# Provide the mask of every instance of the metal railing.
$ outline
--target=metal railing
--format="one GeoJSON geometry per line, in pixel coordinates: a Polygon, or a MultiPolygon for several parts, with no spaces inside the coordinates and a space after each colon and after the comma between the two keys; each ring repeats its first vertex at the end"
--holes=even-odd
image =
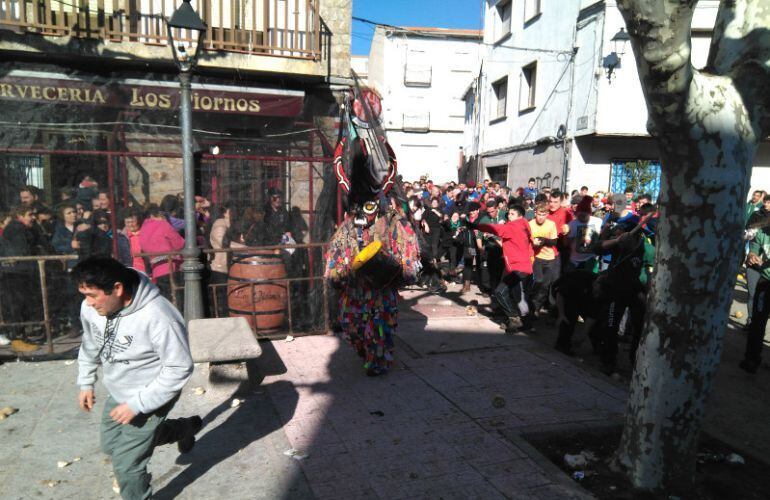
{"type": "MultiPolygon", "coordinates": [[[[235,284],[231,283],[209,283],[207,286],[211,304],[209,317],[218,317],[219,308],[217,293],[217,288],[249,285],[252,298],[256,297],[255,287],[273,283],[284,285],[288,291],[286,308],[287,320],[285,324],[286,328],[265,333],[255,330],[257,338],[271,339],[284,338],[288,335],[297,336],[324,334],[330,330],[329,295],[329,286],[322,273],[316,276],[313,271],[315,258],[311,255],[313,250],[320,251],[322,256],[328,245],[324,243],[303,244],[217,249],[205,249],[201,251],[207,255],[219,253],[234,253],[243,255],[293,249],[308,249],[308,266],[309,272],[307,276],[288,276],[276,279],[261,279],[257,282],[235,284]],[[306,282],[312,287],[320,287],[322,317],[317,329],[295,330],[292,309],[292,301],[291,284],[306,282]]],[[[59,262],[64,270],[68,261],[78,259],[78,255],[53,255],[51,256],[34,256],[0,257],[0,266],[23,262],[36,262],[42,306],[42,318],[18,322],[6,322],[0,306],[0,328],[11,327],[39,326],[44,327],[48,354],[54,354],[54,345],[53,324],[56,319],[51,313],[48,277],[46,270],[46,262],[59,262]]],[[[177,279],[173,271],[168,275],[171,286],[171,301],[178,309],[183,303],[184,283],[177,279]]],[[[181,251],[166,253],[149,253],[135,255],[139,257],[165,257],[170,265],[182,255],[181,251]]],[[[257,312],[252,301],[252,314],[255,325],[257,312]]],[[[0,302],[9,299],[7,295],[0,298],[0,302]]]]}
{"type": "MultiPolygon", "coordinates": [[[[205,39],[204,50],[233,52],[319,60],[321,56],[321,20],[319,12],[319,0],[192,0],[192,4],[208,27],[205,39]]],[[[181,1],[172,0],[0,0],[0,27],[24,33],[35,33],[48,36],[70,36],[78,38],[105,40],[112,42],[135,42],[150,45],[168,45],[166,21],[181,1]]],[[[179,40],[193,40],[190,32],[175,32],[179,40]]]]}

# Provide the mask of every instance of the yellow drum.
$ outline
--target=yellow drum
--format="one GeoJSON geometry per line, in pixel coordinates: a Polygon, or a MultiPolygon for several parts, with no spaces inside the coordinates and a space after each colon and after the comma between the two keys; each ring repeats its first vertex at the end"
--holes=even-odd
{"type": "Polygon", "coordinates": [[[363,286],[373,289],[381,289],[389,286],[393,286],[400,280],[402,272],[400,263],[381,248],[383,244],[379,241],[374,241],[366,246],[355,256],[351,267],[356,277],[363,286]]]}

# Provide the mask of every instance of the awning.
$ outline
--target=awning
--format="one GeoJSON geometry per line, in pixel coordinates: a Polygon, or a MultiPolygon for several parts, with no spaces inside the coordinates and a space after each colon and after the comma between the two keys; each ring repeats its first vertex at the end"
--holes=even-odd
{"type": "MultiPolygon", "coordinates": [[[[0,100],[105,107],[121,109],[161,111],[178,109],[179,104],[179,87],[178,83],[137,79],[92,79],[80,78],[62,73],[12,70],[0,77],[0,100]]],[[[299,115],[303,109],[304,91],[198,83],[192,83],[192,102],[193,112],[224,113],[247,115],[293,117],[299,115]]]]}

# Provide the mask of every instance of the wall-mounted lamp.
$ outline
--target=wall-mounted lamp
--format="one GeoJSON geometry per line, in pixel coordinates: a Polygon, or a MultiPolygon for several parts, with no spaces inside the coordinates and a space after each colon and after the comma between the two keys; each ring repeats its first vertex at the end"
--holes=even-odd
{"type": "Polygon", "coordinates": [[[609,82],[611,82],[614,71],[620,67],[622,57],[625,54],[627,43],[631,40],[624,28],[620,28],[620,30],[613,36],[611,40],[613,51],[603,59],[603,65],[607,72],[607,78],[609,82]]]}

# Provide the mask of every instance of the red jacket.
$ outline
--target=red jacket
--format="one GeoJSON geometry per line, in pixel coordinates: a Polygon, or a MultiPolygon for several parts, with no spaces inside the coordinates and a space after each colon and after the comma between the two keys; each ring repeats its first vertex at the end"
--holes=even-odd
{"type": "Polygon", "coordinates": [[[532,274],[533,270],[532,265],[532,261],[534,254],[532,243],[531,230],[527,220],[523,216],[517,220],[498,225],[482,224],[475,226],[478,230],[485,232],[494,234],[502,239],[503,256],[505,263],[506,273],[510,273],[516,271],[528,274],[532,274]]]}

